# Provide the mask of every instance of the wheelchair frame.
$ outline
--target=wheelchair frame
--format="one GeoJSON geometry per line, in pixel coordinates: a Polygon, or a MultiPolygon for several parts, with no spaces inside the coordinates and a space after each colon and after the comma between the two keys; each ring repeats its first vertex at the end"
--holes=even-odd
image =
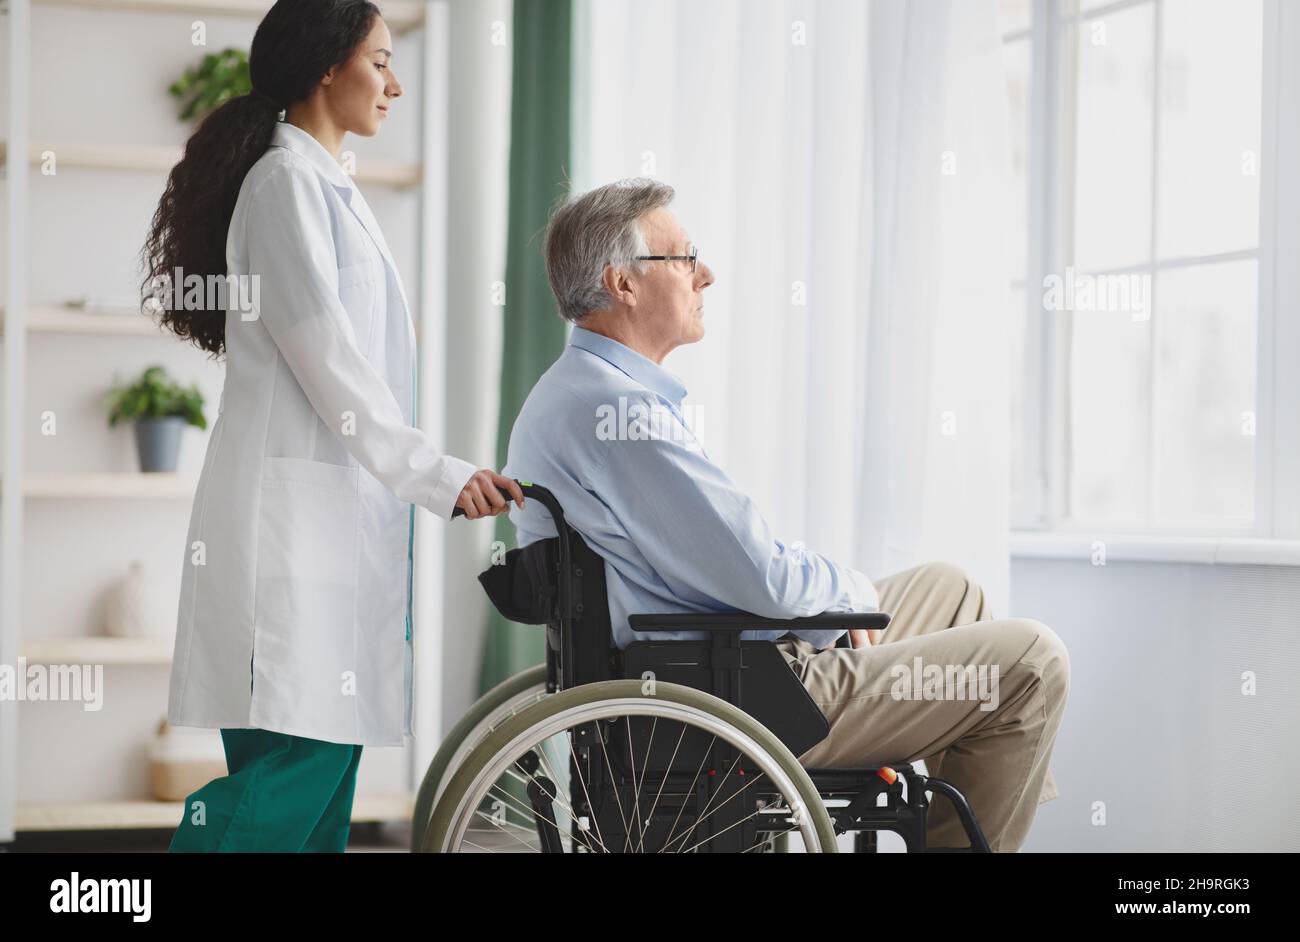
{"type": "MultiPolygon", "coordinates": [[[[612,642],[603,561],[567,523],[559,501],[543,486],[521,481],[526,498],[540,502],[550,512],[558,536],[508,551],[505,564],[491,567],[478,577],[492,602],[511,621],[546,626],[546,690],[550,693],[621,678],[677,684],[714,695],[746,713],[778,739],[797,758],[829,734],[829,722],[772,641],[740,640],[741,632],[748,629],[845,628],[885,628],[891,617],[884,613],[832,613],[792,619],[774,619],[742,613],[635,614],[628,621],[635,632],[706,631],[706,638],[690,640],[636,640],[620,651],[612,642]]],[[[859,769],[805,769],[821,800],[843,802],[842,806],[825,807],[836,833],[854,832],[856,852],[875,852],[880,829],[899,833],[909,852],[989,852],[989,847],[966,797],[951,783],[917,772],[909,761],[859,769]],[[971,844],[967,848],[928,848],[926,843],[927,789],[951,800],[971,844]]],[[[723,815],[708,826],[715,837],[714,851],[737,851],[749,846],[762,828],[735,815],[723,815]]],[[[710,775],[696,800],[711,803],[728,788],[725,782],[741,755],[715,738],[705,750],[712,770],[727,769],[723,776],[710,775]]],[[[543,850],[561,849],[552,799],[545,788],[528,788],[543,850]]],[[[609,830],[619,827],[602,792],[589,802],[574,802],[609,830]]],[[[575,757],[608,733],[594,721],[572,730],[575,757]]],[[[622,789],[626,782],[593,780],[587,787],[622,789]]],[[[648,751],[641,777],[655,772],[648,751]]]]}

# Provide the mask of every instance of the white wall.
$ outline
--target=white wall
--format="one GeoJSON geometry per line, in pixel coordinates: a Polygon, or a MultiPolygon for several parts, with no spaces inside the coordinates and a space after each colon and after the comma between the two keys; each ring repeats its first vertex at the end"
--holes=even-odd
{"type": "Polygon", "coordinates": [[[1294,791],[1300,776],[1300,739],[1294,726],[1300,713],[1300,568],[1277,566],[1236,566],[1112,561],[1101,567],[1084,560],[1015,559],[1012,568],[1012,615],[1043,620],[1065,641],[1071,656],[1071,692],[1052,762],[1061,797],[1040,807],[1025,851],[1300,851],[1300,800],[1294,791]],[[1242,695],[1242,674],[1250,670],[1256,677],[1256,695],[1242,695]],[[1093,802],[1105,802],[1106,826],[1093,825],[1093,802]]]}

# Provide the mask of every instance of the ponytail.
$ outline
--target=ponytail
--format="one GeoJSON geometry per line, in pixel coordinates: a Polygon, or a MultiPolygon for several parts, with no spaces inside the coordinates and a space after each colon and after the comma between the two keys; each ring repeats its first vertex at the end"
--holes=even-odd
{"type": "Polygon", "coordinates": [[[205,286],[227,276],[226,240],[233,211],[247,173],[268,149],[280,116],[290,104],[306,99],[329,70],[347,61],[369,32],[378,8],[367,0],[278,0],[257,27],[250,55],[250,73],[255,91],[223,103],[204,118],[186,144],[182,159],[171,169],[142,253],[144,271],[142,309],[178,336],[215,356],[225,351],[225,307],[173,307],[167,302],[182,293],[184,284],[173,284],[178,275],[185,282],[197,275],[205,286]]]}

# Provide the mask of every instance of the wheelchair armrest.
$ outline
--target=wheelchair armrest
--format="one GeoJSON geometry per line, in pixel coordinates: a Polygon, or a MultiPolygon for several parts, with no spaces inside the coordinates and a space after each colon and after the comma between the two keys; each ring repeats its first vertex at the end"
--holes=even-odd
{"type": "Polygon", "coordinates": [[[825,629],[885,629],[889,623],[891,615],[881,612],[866,613],[844,612],[823,614],[787,619],[772,619],[744,613],[706,613],[632,614],[628,619],[631,630],[641,632],[670,631],[741,631],[753,629],[779,629],[788,630],[814,628],[825,629]]]}

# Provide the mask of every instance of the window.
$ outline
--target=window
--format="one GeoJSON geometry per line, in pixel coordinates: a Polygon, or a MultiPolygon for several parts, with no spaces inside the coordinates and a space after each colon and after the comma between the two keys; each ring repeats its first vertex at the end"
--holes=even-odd
{"type": "Polygon", "coordinates": [[[1021,262],[1013,280],[1013,490],[1014,526],[1066,530],[1097,528],[1151,533],[1248,534],[1271,532],[1256,512],[1257,346],[1260,318],[1260,234],[1264,0],[1002,0],[1003,51],[1012,121],[1013,165],[1020,200],[1014,237],[1021,262]]]}

